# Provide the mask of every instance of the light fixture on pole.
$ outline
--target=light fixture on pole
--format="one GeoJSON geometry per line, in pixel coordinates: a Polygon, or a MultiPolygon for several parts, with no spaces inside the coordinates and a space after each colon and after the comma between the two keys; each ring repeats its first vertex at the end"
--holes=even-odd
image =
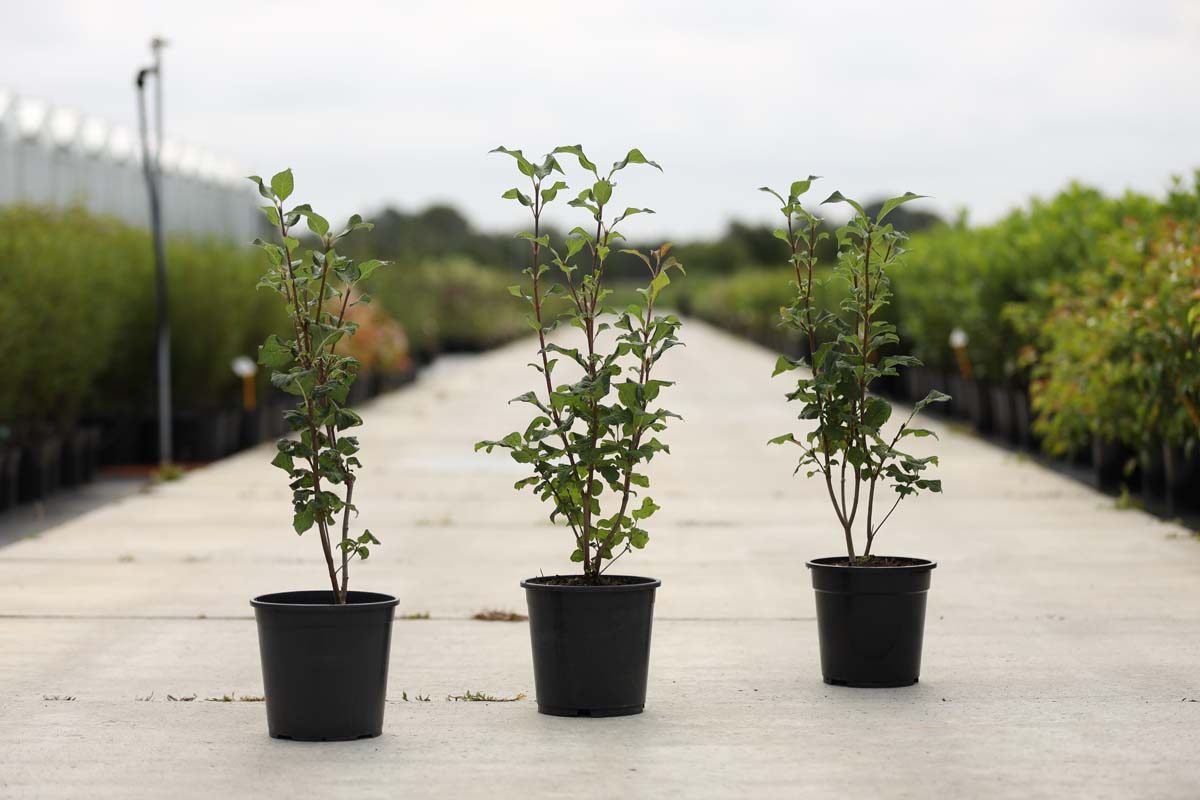
{"type": "Polygon", "coordinates": [[[157,321],[156,348],[159,460],[162,467],[170,464],[173,458],[170,359],[170,336],[165,248],[162,217],[162,184],[161,155],[163,147],[162,50],[167,44],[165,39],[154,37],[150,42],[153,64],[138,71],[136,81],[144,176],[146,181],[155,257],[157,321]],[[155,147],[151,158],[145,98],[145,82],[150,75],[155,78],[155,147]]]}

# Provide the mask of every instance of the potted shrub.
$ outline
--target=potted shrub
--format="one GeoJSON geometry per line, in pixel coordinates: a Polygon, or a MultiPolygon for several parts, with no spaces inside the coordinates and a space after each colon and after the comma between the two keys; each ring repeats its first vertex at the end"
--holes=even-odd
{"type": "Polygon", "coordinates": [[[924,490],[941,491],[940,481],[922,476],[937,460],[935,456],[915,457],[896,449],[903,438],[931,436],[930,431],[911,425],[915,414],[930,403],[945,401],[948,396],[934,389],[917,402],[906,420],[892,431],[884,431],[893,411],[889,401],[870,392],[872,381],[920,363],[913,355],[880,355],[880,349],[899,342],[894,325],[880,316],[890,297],[889,273],[903,255],[906,237],[884,221],[893,209],[919,196],[910,193],[887,200],[873,218],[859,204],[836,191],[824,202],[846,204],[854,211],[849,221],[835,232],[839,258],[834,275],[849,287],[838,314],[814,303],[815,250],[826,234],[820,231],[820,220],[800,203],[815,177],[792,183],[786,197],[763,186],[781,202],[787,226],[775,234],[787,243],[794,275],[792,303],[781,311],[782,321],[811,341],[811,357],[801,360],[780,356],[774,374],[806,368],[787,398],[802,405],[799,419],[811,423],[804,432],[777,436],[770,443],[796,445],[801,451],[796,470],[823,479],[846,545],[844,554],[807,561],[815,590],[822,668],[827,684],[886,687],[914,684],[919,677],[926,597],[934,562],[920,558],[880,555],[874,552],[875,538],[901,500],[924,490]],[[880,493],[890,484],[896,499],[877,508],[880,493]],[[861,551],[856,544],[856,530],[861,531],[861,551]]]}
{"type": "Polygon", "coordinates": [[[550,519],[570,532],[571,560],[581,567],[577,574],[540,576],[523,580],[528,606],[538,709],[541,713],[568,716],[610,716],[640,713],[644,708],[656,579],[608,573],[609,566],[623,555],[648,543],[646,520],[659,508],[644,491],[650,486],[644,467],[658,452],[670,452],[658,437],[674,414],[657,405],[659,393],[671,383],[652,377],[662,354],[679,343],[676,337],[680,322],[674,315],[656,313],[660,293],[670,282],[670,269],[683,269],[666,244],[648,253],[621,250],[646,270],[647,285],[637,290],[639,300],[617,313],[606,307],[605,267],[621,235],[616,227],[629,216],[651,210],[632,207],[612,216],[614,176],[630,164],[656,165],[634,148],[604,175],[579,146],[559,147],[535,164],[517,150],[496,149],[514,158],[518,169],[529,181],[529,194],[515,187],[503,195],[530,209],[534,229],[521,235],[530,245],[525,285],[508,289],[531,306],[530,322],[538,337],[537,387],[511,401],[530,404],[533,416],[527,427],[496,440],[477,443],[476,450],[502,448],[531,471],[514,488],[529,489],[550,506],[550,519]],[[542,229],[543,210],[566,189],[557,157],[572,155],[587,174],[586,187],[567,203],[591,217],[587,227],[576,227],[557,250],[542,229]],[[549,336],[563,319],[578,331],[579,344],[549,336]]]}
{"type": "Polygon", "coordinates": [[[286,339],[272,333],[259,350],[259,363],[270,369],[272,386],[297,397],[296,406],[283,413],[296,438],[279,439],[273,464],[287,472],[292,491],[293,526],[297,535],[316,528],[329,584],[327,589],[270,593],[252,599],[259,634],[269,734],[277,739],[340,740],[374,737],[382,730],[392,622],[397,599],[391,595],[349,590],[349,571],[355,559],[365,560],[377,541],[370,531],[351,533],[358,441],[345,432],[363,422],[345,403],[360,366],[354,358],[336,352],[338,343],[354,335],[355,325],[346,319],[350,306],[370,299],[352,288],[384,263],[374,260],[358,263],[335,250],[338,243],[354,231],[372,227],[355,214],[340,233],[332,233],[328,222],[306,204],[284,209],[293,188],[292,173],[288,169],[265,181],[251,177],[269,203],[263,208],[281,243],[254,242],[267,253],[269,265],[258,286],[276,291],[286,305],[292,326],[286,339]],[[292,232],[302,217],[317,243],[305,252],[292,232]]]}

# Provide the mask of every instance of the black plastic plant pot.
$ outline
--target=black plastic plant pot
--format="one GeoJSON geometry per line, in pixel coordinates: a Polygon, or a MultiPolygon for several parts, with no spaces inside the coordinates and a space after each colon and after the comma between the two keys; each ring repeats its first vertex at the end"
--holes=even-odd
{"type": "Polygon", "coordinates": [[[895,687],[912,685],[919,681],[927,594],[935,562],[922,559],[890,558],[886,560],[907,562],[898,566],[853,567],[845,565],[846,557],[817,558],[808,562],[815,594],[823,680],[828,684],[857,687],[895,687]]]}
{"type": "Polygon", "coordinates": [[[618,716],[642,713],[645,703],[655,596],[660,580],[630,576],[605,576],[610,583],[596,586],[555,583],[574,579],[578,576],[550,576],[527,579],[520,584],[526,589],[538,712],[558,716],[618,716]]]}
{"type": "Polygon", "coordinates": [[[252,600],[258,630],[269,735],[274,738],[308,741],[337,741],[369,738],[381,735],[384,714],[392,624],[398,599],[389,595],[369,592],[349,591],[347,605],[334,604],[331,590],[286,592],[263,595],[252,600]]]}

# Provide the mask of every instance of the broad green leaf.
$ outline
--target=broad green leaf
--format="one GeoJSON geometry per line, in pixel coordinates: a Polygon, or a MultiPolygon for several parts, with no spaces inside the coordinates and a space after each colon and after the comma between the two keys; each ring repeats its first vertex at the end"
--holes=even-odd
{"type": "Polygon", "coordinates": [[[662,171],[661,166],[655,162],[647,159],[638,149],[635,148],[630,150],[625,158],[618,162],[614,163],[610,175],[625,168],[628,164],[646,164],[654,167],[662,171]]]}
{"type": "Polygon", "coordinates": [[[272,333],[259,349],[258,358],[258,364],[273,369],[282,369],[289,365],[293,359],[291,347],[276,335],[272,333]]]}
{"type": "Polygon", "coordinates": [[[492,153],[503,153],[511,156],[516,159],[519,171],[523,174],[531,177],[535,174],[536,168],[531,162],[529,162],[520,150],[511,150],[505,147],[501,146],[489,151],[492,153]]]}
{"type": "Polygon", "coordinates": [[[564,153],[575,156],[578,160],[580,165],[595,174],[597,170],[597,166],[593,162],[588,159],[584,153],[581,145],[572,145],[568,146],[560,146],[554,149],[553,153],[556,154],[564,153]]]}
{"type": "Polygon", "coordinates": [[[814,181],[818,180],[820,176],[810,175],[807,179],[793,182],[790,187],[789,193],[791,199],[797,199],[808,191],[814,181]]]}
{"type": "Polygon", "coordinates": [[[860,216],[865,216],[865,212],[860,204],[856,201],[845,196],[839,191],[834,191],[826,200],[822,201],[821,205],[836,203],[846,203],[852,206],[860,216]]]}
{"type": "Polygon", "coordinates": [[[927,197],[928,196],[918,195],[907,191],[904,195],[887,199],[881,208],[876,218],[876,223],[881,223],[888,214],[897,207],[910,201],[927,197]]]}
{"type": "Polygon", "coordinates": [[[666,271],[662,270],[651,281],[648,293],[649,300],[652,302],[656,299],[661,290],[670,284],[670,279],[666,271]]]}
{"type": "Polygon", "coordinates": [[[286,200],[292,194],[294,186],[294,181],[291,168],[282,171],[274,175],[271,179],[271,189],[281,202],[286,200]]]}
{"type": "Polygon", "coordinates": [[[605,205],[611,199],[613,187],[611,183],[607,180],[601,180],[594,183],[592,190],[592,194],[598,204],[605,205]]]}

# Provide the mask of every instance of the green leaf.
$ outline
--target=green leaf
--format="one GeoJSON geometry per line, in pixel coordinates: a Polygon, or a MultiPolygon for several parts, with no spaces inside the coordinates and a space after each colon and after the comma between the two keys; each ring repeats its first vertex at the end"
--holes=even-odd
{"type": "Polygon", "coordinates": [[[790,187],[789,193],[791,199],[797,199],[808,191],[814,181],[819,179],[819,176],[810,175],[807,179],[793,182],[790,187]]]}
{"type": "Polygon", "coordinates": [[[644,164],[652,166],[662,171],[661,166],[657,163],[646,158],[639,149],[634,148],[630,150],[625,158],[618,162],[614,163],[610,175],[625,168],[628,164],[644,164]]]}
{"type": "Polygon", "coordinates": [[[281,202],[284,201],[292,194],[294,186],[294,181],[291,169],[288,168],[274,175],[271,179],[271,189],[281,202]]]}
{"type": "Polygon", "coordinates": [[[289,345],[274,334],[271,334],[259,349],[258,356],[258,364],[273,369],[282,369],[289,365],[293,359],[292,351],[289,345]]]}
{"type": "Polygon", "coordinates": [[[329,232],[329,223],[325,218],[315,212],[309,211],[306,215],[307,228],[318,237],[323,237],[329,232]]]}
{"type": "Polygon", "coordinates": [[[897,207],[910,201],[927,197],[928,196],[918,195],[911,192],[906,192],[901,196],[895,197],[887,199],[884,203],[876,218],[876,223],[881,223],[888,214],[897,207]]]}
{"type": "Polygon", "coordinates": [[[632,381],[628,381],[617,385],[618,397],[622,405],[633,410],[641,410],[642,404],[638,398],[638,392],[639,384],[632,381]]]}
{"type": "Polygon", "coordinates": [[[532,199],[516,188],[512,188],[502,194],[502,199],[514,199],[519,201],[521,205],[531,207],[533,203],[532,199]]]}
{"type": "Polygon", "coordinates": [[[295,513],[293,521],[293,526],[296,533],[301,534],[311,528],[315,523],[315,516],[310,506],[305,506],[303,509],[295,513]]]}
{"type": "Polygon", "coordinates": [[[892,410],[891,406],[885,399],[878,397],[870,397],[866,401],[863,413],[863,425],[871,429],[877,430],[883,426],[890,417],[892,410]]]}
{"type": "Polygon", "coordinates": [[[661,290],[670,284],[670,279],[666,271],[662,269],[651,281],[648,293],[648,299],[652,302],[656,299],[661,290]]]}
{"type": "Polygon", "coordinates": [[[606,205],[611,198],[613,189],[612,183],[607,180],[600,180],[595,183],[592,188],[593,195],[597,203],[601,205],[606,205]]]}
{"type": "Polygon", "coordinates": [[[256,184],[260,195],[266,199],[274,199],[268,187],[264,183],[263,179],[257,175],[252,175],[247,178],[256,184]]]}
{"type": "Polygon", "coordinates": [[[860,216],[865,216],[865,212],[860,204],[856,201],[846,197],[839,191],[834,191],[826,200],[822,201],[821,205],[836,203],[846,203],[852,206],[860,216]]]}
{"type": "Polygon", "coordinates": [[[578,160],[581,166],[595,174],[597,170],[597,166],[587,158],[584,153],[581,145],[571,145],[569,146],[560,146],[554,149],[553,154],[557,154],[564,153],[574,155],[578,160]]]}
{"type": "Polygon", "coordinates": [[[935,402],[946,402],[952,399],[950,396],[937,390],[931,390],[925,397],[914,405],[915,410],[919,410],[935,402]]]}
{"type": "Polygon", "coordinates": [[[784,355],[780,355],[777,360],[772,376],[772,378],[782,373],[800,368],[804,366],[802,362],[793,359],[784,355]]]}
{"type": "Polygon", "coordinates": [[[644,519],[649,517],[660,508],[651,498],[645,497],[640,507],[632,512],[632,516],[636,519],[644,519]]]}
{"type": "Polygon", "coordinates": [[[513,150],[500,146],[489,152],[494,153],[503,153],[511,156],[516,159],[519,171],[526,176],[532,177],[535,173],[536,167],[524,157],[522,151],[518,150],[513,150]]]}
{"type": "Polygon", "coordinates": [[[787,202],[779,193],[767,186],[762,186],[757,190],[768,193],[772,195],[777,198],[782,205],[786,206],[787,202]]]}
{"type": "Polygon", "coordinates": [[[390,262],[373,259],[363,262],[358,265],[359,272],[359,276],[358,280],[366,280],[373,272],[382,267],[387,266],[390,262]]]}
{"type": "Polygon", "coordinates": [[[567,189],[568,187],[566,183],[562,181],[557,181],[551,186],[541,190],[541,195],[544,202],[548,202],[553,201],[560,190],[567,189]]]}

